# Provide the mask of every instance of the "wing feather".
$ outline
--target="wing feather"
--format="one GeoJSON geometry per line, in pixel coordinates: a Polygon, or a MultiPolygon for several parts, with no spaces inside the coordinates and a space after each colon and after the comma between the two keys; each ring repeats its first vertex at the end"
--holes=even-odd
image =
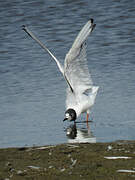
{"type": "Polygon", "coordinates": [[[71,49],[69,51],[65,58],[65,62],[64,67],[65,74],[73,89],[77,94],[78,90],[79,90],[80,93],[83,93],[85,90],[90,88],[93,84],[91,76],[89,72],[87,64],[86,47],[86,40],[88,36],[92,31],[95,26],[93,23],[93,18],[86,23],[78,35],[73,44],[71,49]]]}
{"type": "Polygon", "coordinates": [[[48,48],[35,36],[24,24],[23,26],[23,30],[33,39],[46,51],[47,51],[47,52],[53,59],[56,63],[60,71],[63,75],[64,77],[64,71],[63,67],[56,57],[52,54],[48,48]]]}

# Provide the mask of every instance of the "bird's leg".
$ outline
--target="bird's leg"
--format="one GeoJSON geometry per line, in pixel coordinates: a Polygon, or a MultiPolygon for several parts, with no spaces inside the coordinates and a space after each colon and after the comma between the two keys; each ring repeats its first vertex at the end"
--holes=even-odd
{"type": "Polygon", "coordinates": [[[88,123],[89,115],[89,113],[87,113],[86,120],[87,124],[88,123]]]}
{"type": "Polygon", "coordinates": [[[87,113],[86,117],[86,121],[88,130],[89,130],[89,126],[88,121],[89,117],[89,113],[87,113]]]}

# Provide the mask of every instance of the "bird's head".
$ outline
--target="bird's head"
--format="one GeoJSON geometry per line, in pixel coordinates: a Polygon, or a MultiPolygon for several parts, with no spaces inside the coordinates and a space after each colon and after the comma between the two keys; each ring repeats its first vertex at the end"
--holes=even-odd
{"type": "Polygon", "coordinates": [[[67,120],[71,121],[75,121],[77,117],[76,113],[74,109],[67,109],[65,113],[65,119],[63,121],[67,120]]]}

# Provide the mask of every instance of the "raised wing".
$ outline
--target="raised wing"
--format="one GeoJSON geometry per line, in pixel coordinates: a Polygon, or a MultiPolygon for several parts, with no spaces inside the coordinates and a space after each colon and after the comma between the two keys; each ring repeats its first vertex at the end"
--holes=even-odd
{"type": "Polygon", "coordinates": [[[48,48],[44,45],[43,44],[29,29],[24,25],[23,26],[23,30],[33,39],[46,51],[48,52],[50,56],[54,59],[61,73],[64,75],[64,70],[62,66],[56,57],[52,54],[48,48]]]}
{"type": "MultiPolygon", "coordinates": [[[[88,36],[93,30],[95,26],[95,24],[93,24],[93,18],[86,23],[78,35],[73,44],[67,55],[66,54],[64,69],[66,78],[67,78],[73,90],[76,94],[78,94],[82,93],[91,88],[93,83],[89,72],[87,64],[86,49],[86,40],[88,36]]],[[[71,91],[69,89],[69,92],[67,93],[67,97],[68,95],[71,91]]],[[[67,99],[68,101],[68,96],[67,99]]]]}

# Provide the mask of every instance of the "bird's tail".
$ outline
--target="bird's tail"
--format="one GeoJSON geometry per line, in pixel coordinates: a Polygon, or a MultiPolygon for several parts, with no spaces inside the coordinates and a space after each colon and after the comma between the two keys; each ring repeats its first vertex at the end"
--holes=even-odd
{"type": "Polygon", "coordinates": [[[92,89],[92,95],[93,105],[95,100],[97,93],[97,92],[99,88],[98,86],[93,86],[92,89]]]}
{"type": "Polygon", "coordinates": [[[92,89],[92,94],[97,94],[97,92],[99,88],[99,86],[93,86],[92,89]]]}

